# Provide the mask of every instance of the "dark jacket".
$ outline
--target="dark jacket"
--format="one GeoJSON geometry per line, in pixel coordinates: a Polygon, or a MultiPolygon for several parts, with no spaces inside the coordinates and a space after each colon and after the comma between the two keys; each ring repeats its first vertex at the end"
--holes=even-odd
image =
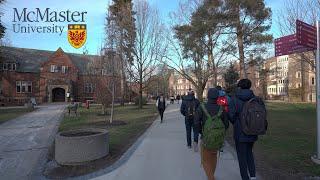
{"type": "Polygon", "coordinates": [[[195,107],[195,110],[198,109],[198,108],[200,104],[199,100],[197,99],[192,95],[186,95],[188,96],[184,96],[180,109],[181,114],[187,118],[189,117],[186,116],[188,107],[186,106],[189,104],[188,101],[191,102],[189,101],[194,101],[195,105],[194,103],[195,107]]]}
{"type": "MultiPolygon", "coordinates": [[[[210,88],[208,91],[208,97],[207,95],[208,100],[206,104],[205,103],[205,107],[210,115],[213,117],[214,116],[218,113],[220,107],[217,103],[217,99],[219,96],[219,92],[218,90],[214,88],[210,88]]],[[[194,121],[195,126],[197,130],[201,131],[203,128],[203,126],[207,118],[200,105],[197,109],[194,121]]]]}
{"type": "Polygon", "coordinates": [[[244,134],[241,127],[240,118],[240,113],[242,110],[244,103],[246,102],[255,96],[252,90],[248,89],[238,89],[235,94],[235,95],[236,96],[231,98],[231,102],[229,104],[229,113],[230,121],[233,125],[234,129],[234,137],[235,141],[242,142],[253,142],[257,140],[257,136],[255,135],[248,135],[244,134]]]}
{"type": "Polygon", "coordinates": [[[166,102],[164,96],[162,102],[158,101],[160,100],[160,97],[157,98],[157,102],[158,104],[157,105],[158,111],[164,111],[166,107],[166,102]]]}

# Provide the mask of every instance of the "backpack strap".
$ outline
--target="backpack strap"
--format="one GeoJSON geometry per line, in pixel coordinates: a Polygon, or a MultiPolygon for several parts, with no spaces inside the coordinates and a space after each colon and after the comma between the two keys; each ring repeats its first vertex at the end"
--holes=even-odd
{"type": "Polygon", "coordinates": [[[201,107],[203,111],[207,117],[208,118],[212,118],[210,114],[208,112],[206,108],[203,103],[201,103],[201,107]]]}
{"type": "Polygon", "coordinates": [[[205,114],[206,114],[207,118],[215,119],[213,118],[217,117],[221,116],[221,115],[223,111],[223,107],[221,106],[219,106],[219,109],[218,114],[217,114],[213,117],[211,117],[211,116],[208,112],[206,108],[202,102],[201,107],[202,109],[205,114]]]}

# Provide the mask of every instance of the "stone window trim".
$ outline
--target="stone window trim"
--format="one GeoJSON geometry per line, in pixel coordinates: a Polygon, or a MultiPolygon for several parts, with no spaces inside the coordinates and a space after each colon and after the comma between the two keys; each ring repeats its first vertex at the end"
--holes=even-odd
{"type": "Polygon", "coordinates": [[[315,77],[311,77],[310,82],[310,84],[314,86],[315,84],[315,77]]]}
{"type": "Polygon", "coordinates": [[[32,93],[32,81],[16,81],[16,93],[32,93]]]}

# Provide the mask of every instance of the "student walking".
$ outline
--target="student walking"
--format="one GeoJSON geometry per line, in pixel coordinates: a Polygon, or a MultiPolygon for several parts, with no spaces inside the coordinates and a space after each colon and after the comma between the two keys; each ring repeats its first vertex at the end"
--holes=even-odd
{"type": "Polygon", "coordinates": [[[234,139],[236,147],[237,154],[242,180],[252,180],[256,179],[256,172],[253,151],[254,142],[258,140],[258,135],[264,135],[267,129],[266,111],[265,106],[263,102],[260,98],[255,96],[252,90],[250,90],[251,86],[251,81],[248,79],[241,79],[238,83],[238,88],[235,93],[235,97],[232,98],[229,104],[229,112],[230,120],[233,125],[234,129],[234,139]]]}
{"type": "Polygon", "coordinates": [[[217,104],[217,100],[219,96],[219,91],[215,88],[210,88],[208,91],[208,99],[207,103],[200,105],[196,112],[195,118],[194,122],[197,130],[202,131],[201,140],[202,138],[201,149],[201,163],[204,169],[209,180],[215,180],[214,175],[216,167],[217,161],[217,156],[218,152],[223,145],[225,134],[225,126],[222,121],[222,117],[223,107],[217,104]]]}
{"type": "Polygon", "coordinates": [[[180,103],[180,99],[181,99],[180,95],[178,94],[176,97],[178,104],[180,103]]]}
{"type": "Polygon", "coordinates": [[[197,152],[198,150],[198,132],[194,126],[194,118],[196,110],[199,106],[199,100],[195,98],[194,93],[193,91],[189,90],[188,95],[184,97],[180,108],[180,111],[183,116],[185,116],[186,135],[187,139],[187,147],[191,149],[192,147],[191,142],[191,138],[192,128],[193,130],[193,143],[194,151],[197,152]]]}
{"type": "Polygon", "coordinates": [[[161,124],[163,121],[163,115],[166,108],[166,103],[165,98],[162,93],[157,99],[156,104],[157,107],[160,115],[161,120],[161,124]]]}

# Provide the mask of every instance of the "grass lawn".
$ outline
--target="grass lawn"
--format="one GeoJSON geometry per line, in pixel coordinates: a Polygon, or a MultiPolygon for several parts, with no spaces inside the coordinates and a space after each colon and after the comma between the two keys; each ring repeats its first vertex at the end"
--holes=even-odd
{"type": "Polygon", "coordinates": [[[0,109],[0,124],[4,122],[15,118],[24,114],[32,111],[32,109],[26,108],[11,108],[13,109],[9,108],[11,109],[0,109]]]}
{"type": "Polygon", "coordinates": [[[304,176],[313,175],[320,176],[320,165],[316,165],[310,160],[310,156],[316,151],[316,109],[314,104],[297,104],[275,103],[267,103],[269,127],[267,135],[259,137],[259,141],[257,141],[255,148],[258,160],[266,168],[274,172],[278,171],[282,174],[292,175],[295,176],[300,175],[304,176]]]}
{"type": "Polygon", "coordinates": [[[99,160],[93,161],[83,165],[70,167],[59,167],[45,175],[49,177],[56,178],[65,178],[89,173],[108,166],[114,162],[121,157],[121,156],[136,140],[152,123],[157,115],[157,111],[155,105],[145,105],[143,109],[138,109],[137,106],[130,105],[122,107],[120,106],[115,107],[114,118],[114,125],[110,125],[109,123],[106,123],[106,118],[108,122],[110,116],[104,116],[100,115],[102,109],[98,106],[94,106],[89,109],[81,108],[79,110],[80,116],[77,117],[73,115],[70,117],[67,113],[60,125],[59,130],[60,131],[68,130],[86,127],[92,127],[107,128],[109,132],[109,138],[110,142],[109,144],[110,152],[108,156],[99,160]]]}

